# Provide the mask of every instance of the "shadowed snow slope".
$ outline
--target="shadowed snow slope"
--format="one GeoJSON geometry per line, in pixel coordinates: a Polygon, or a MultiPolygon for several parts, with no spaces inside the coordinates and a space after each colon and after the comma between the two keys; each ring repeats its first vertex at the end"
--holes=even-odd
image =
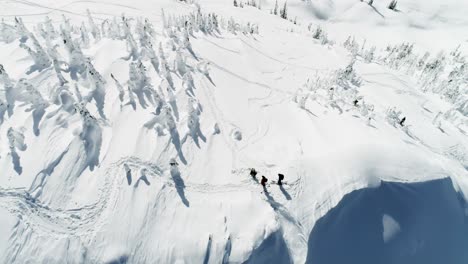
{"type": "Polygon", "coordinates": [[[357,190],[345,196],[336,207],[329,211],[325,216],[318,220],[311,233],[308,245],[309,249],[307,263],[329,264],[350,263],[371,264],[375,263],[388,264],[433,264],[444,263],[459,264],[468,263],[468,218],[466,214],[466,203],[460,195],[456,192],[450,179],[442,179],[419,183],[405,183],[383,182],[380,187],[357,190]]]}

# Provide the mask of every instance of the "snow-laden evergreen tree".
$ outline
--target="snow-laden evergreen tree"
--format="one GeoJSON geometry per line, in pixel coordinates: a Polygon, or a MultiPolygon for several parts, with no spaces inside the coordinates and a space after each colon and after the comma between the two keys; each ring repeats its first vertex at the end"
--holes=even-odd
{"type": "Polygon", "coordinates": [[[64,71],[61,66],[65,64],[66,63],[59,59],[59,55],[57,50],[57,46],[53,46],[53,47],[48,48],[48,53],[52,62],[55,73],[57,78],[58,78],[60,87],[61,86],[68,82],[67,81],[62,74],[63,70],[64,71]]]}
{"type": "Polygon", "coordinates": [[[130,63],[129,72],[129,79],[128,83],[131,93],[135,93],[141,106],[145,109],[148,105],[146,101],[153,102],[153,88],[150,77],[146,74],[146,68],[141,61],[139,61],[130,63]]]}
{"type": "Polygon", "coordinates": [[[125,57],[126,60],[132,59],[133,60],[137,60],[140,56],[138,49],[138,46],[136,42],[131,33],[130,33],[126,35],[127,44],[127,48],[129,52],[129,56],[125,57]]]}
{"type": "Polygon", "coordinates": [[[150,36],[154,38],[156,37],[156,31],[155,31],[153,26],[151,22],[146,18],[144,20],[144,28],[146,33],[150,36]]]}
{"type": "Polygon", "coordinates": [[[160,42],[159,48],[160,68],[159,72],[161,77],[167,80],[167,81],[171,88],[174,88],[174,84],[168,63],[161,43],[160,42]]]}
{"type": "Polygon", "coordinates": [[[156,108],[154,112],[153,111],[153,116],[149,121],[144,124],[144,128],[145,127],[149,129],[153,129],[154,128],[158,136],[162,136],[165,135],[164,130],[166,126],[165,120],[164,116],[161,111],[165,109],[166,105],[166,104],[159,95],[159,94],[155,93],[157,97],[155,98],[156,104],[156,108]]]}
{"type": "Polygon", "coordinates": [[[21,43],[25,43],[27,41],[31,34],[24,24],[21,18],[15,17],[15,29],[17,33],[20,37],[20,41],[21,43]]]}
{"type": "Polygon", "coordinates": [[[0,127],[3,124],[5,116],[6,111],[7,113],[8,107],[7,103],[0,98],[0,127]]]}
{"type": "Polygon", "coordinates": [[[141,48],[141,56],[143,57],[147,56],[147,49],[151,47],[152,46],[151,41],[152,36],[149,33],[146,28],[146,26],[141,19],[137,19],[137,22],[135,28],[136,33],[138,37],[138,41],[141,48]]]}
{"type": "Polygon", "coordinates": [[[386,114],[386,118],[389,123],[395,127],[401,122],[402,118],[402,113],[401,111],[396,109],[396,107],[391,108],[387,109],[386,114]]]}
{"type": "Polygon", "coordinates": [[[33,131],[36,136],[38,136],[40,132],[39,128],[40,122],[45,113],[45,109],[49,106],[48,100],[44,99],[40,92],[29,82],[23,78],[18,81],[18,82],[15,88],[16,92],[15,91],[16,100],[25,104],[29,104],[31,106],[25,110],[28,112],[32,112],[33,120],[33,131]]]}
{"type": "Polygon", "coordinates": [[[126,17],[122,15],[123,31],[125,40],[126,38],[127,50],[129,51],[129,55],[123,59],[127,60],[131,59],[134,61],[141,57],[138,49],[138,45],[133,36],[131,28],[129,23],[126,17]]]}
{"type": "Polygon", "coordinates": [[[65,31],[71,33],[72,31],[72,27],[69,19],[63,14],[62,15],[62,24],[59,26],[65,31]]]}
{"type": "Polygon", "coordinates": [[[177,129],[177,124],[174,117],[172,108],[168,105],[166,104],[163,108],[161,112],[162,118],[165,125],[165,128],[169,131],[170,135],[171,141],[175,148],[182,163],[186,164],[187,162],[183,154],[182,149],[182,144],[179,133],[177,129]]]}
{"type": "Polygon", "coordinates": [[[71,32],[68,28],[67,30],[68,27],[63,24],[61,25],[60,26],[60,35],[62,39],[63,44],[68,52],[71,54],[74,50],[79,48],[79,45],[76,45],[73,40],[71,36],[71,32]]]}
{"type": "Polygon", "coordinates": [[[12,87],[13,85],[12,81],[9,76],[4,67],[1,63],[0,66],[0,79],[2,83],[3,83],[5,87],[12,87]]]}
{"type": "Polygon", "coordinates": [[[187,95],[190,96],[195,97],[194,90],[195,87],[193,77],[190,71],[188,71],[184,74],[183,78],[183,82],[182,85],[184,88],[187,95]]]}
{"type": "Polygon", "coordinates": [[[90,170],[93,171],[95,167],[99,165],[99,160],[100,150],[102,142],[102,130],[97,119],[94,116],[93,117],[83,104],[75,104],[75,108],[77,113],[81,116],[82,120],[82,129],[79,137],[83,144],[84,150],[86,154],[86,162],[81,169],[84,170],[89,167],[90,170]]]}
{"type": "Polygon", "coordinates": [[[105,119],[104,109],[105,97],[105,86],[106,82],[102,76],[95,68],[91,61],[91,59],[87,58],[85,63],[86,71],[86,79],[88,84],[92,91],[86,96],[85,101],[88,102],[94,99],[97,108],[101,118],[105,119]]]}
{"type": "Polygon", "coordinates": [[[3,122],[5,113],[8,112],[8,115],[11,117],[14,105],[14,98],[13,97],[12,99],[10,94],[14,91],[13,88],[13,84],[5,70],[2,64],[0,64],[0,83],[3,83],[4,89],[5,101],[3,101],[0,96],[0,126],[3,122]],[[10,103],[13,103],[13,105],[10,105],[10,103]]]}
{"type": "Polygon", "coordinates": [[[188,29],[186,28],[188,27],[184,27],[182,32],[181,41],[181,47],[185,49],[191,50],[192,48],[190,41],[190,34],[188,29]]]}
{"type": "Polygon", "coordinates": [[[48,33],[48,37],[53,40],[57,38],[58,33],[52,23],[52,21],[47,15],[45,18],[44,24],[44,28],[47,33],[48,33]]]}
{"type": "Polygon", "coordinates": [[[80,37],[81,43],[84,48],[89,48],[90,41],[87,28],[86,27],[84,23],[85,22],[83,22],[80,28],[80,37]]]}
{"type": "Polygon", "coordinates": [[[125,92],[123,87],[121,83],[117,80],[113,74],[111,72],[111,77],[114,81],[117,88],[119,92],[119,99],[121,103],[123,103],[124,99],[125,92]]]}
{"type": "MultiPolygon", "coordinates": [[[[312,37],[320,41],[322,45],[329,44],[333,44],[333,43],[329,41],[328,36],[329,35],[325,32],[319,24],[315,29],[312,34],[312,37]]],[[[311,30],[311,26],[309,26],[309,30],[311,30]]]]}
{"type": "Polygon", "coordinates": [[[287,0],[284,4],[283,8],[280,11],[280,17],[284,19],[287,19],[288,17],[288,13],[287,0]]]}
{"type": "Polygon", "coordinates": [[[74,49],[70,55],[70,59],[68,63],[68,67],[67,71],[70,72],[71,78],[75,80],[75,81],[78,80],[78,74],[83,75],[85,75],[86,71],[86,58],[85,58],[83,53],[82,53],[81,49],[74,49]]]}
{"type": "Polygon", "coordinates": [[[90,29],[91,33],[93,37],[96,42],[101,40],[101,33],[99,28],[94,21],[90,12],[88,8],[86,11],[87,13],[88,22],[90,29]]]}
{"type": "Polygon", "coordinates": [[[186,63],[182,53],[179,49],[177,52],[176,50],[176,55],[174,63],[175,63],[174,67],[175,71],[177,71],[180,75],[181,76],[185,75],[185,74],[187,71],[186,63]]]}
{"type": "Polygon", "coordinates": [[[109,29],[108,36],[109,36],[113,39],[118,39],[120,40],[124,34],[122,34],[121,26],[116,17],[114,17],[110,23],[109,25],[109,29]]]}
{"type": "Polygon", "coordinates": [[[343,46],[350,51],[353,55],[354,56],[358,53],[359,47],[359,45],[355,39],[354,36],[348,36],[347,40],[343,43],[343,46]]]}
{"type": "Polygon", "coordinates": [[[366,103],[361,96],[356,98],[359,99],[359,104],[356,106],[361,116],[367,119],[373,119],[375,115],[374,112],[374,105],[366,103]]]}
{"type": "Polygon", "coordinates": [[[187,125],[189,130],[187,134],[181,142],[185,142],[189,136],[190,136],[198,147],[200,147],[199,139],[200,139],[205,142],[207,140],[206,139],[201,130],[200,123],[200,117],[199,117],[201,112],[200,109],[199,104],[194,98],[190,97],[189,96],[187,107],[188,105],[188,116],[187,125]]]}
{"type": "Polygon", "coordinates": [[[151,43],[150,42],[150,46],[145,48],[145,53],[146,55],[149,59],[152,65],[155,70],[155,71],[159,73],[159,68],[160,66],[159,59],[156,53],[153,48],[153,44],[151,43]]]}
{"type": "Polygon", "coordinates": [[[34,35],[32,34],[33,33],[29,34],[29,39],[31,39],[33,44],[34,49],[30,48],[27,44],[23,43],[20,43],[20,47],[26,50],[34,61],[34,65],[30,67],[29,73],[36,71],[41,71],[51,66],[51,62],[48,55],[42,47],[34,35]]]}
{"type": "Polygon", "coordinates": [[[9,118],[13,115],[13,111],[15,106],[16,96],[13,82],[12,81],[4,68],[2,64],[0,64],[0,79],[2,82],[4,86],[4,92],[6,101],[6,105],[9,118]]]}
{"type": "Polygon", "coordinates": [[[364,50],[364,52],[363,56],[364,60],[368,63],[372,62],[374,60],[376,47],[374,46],[373,45],[370,49],[364,50]]]}
{"type": "Polygon", "coordinates": [[[78,79],[78,75],[86,75],[86,59],[83,53],[79,44],[74,42],[71,36],[71,32],[67,30],[67,26],[61,25],[61,36],[65,47],[68,53],[69,61],[67,62],[68,66],[67,72],[69,72],[72,79],[76,81],[78,79]]]}
{"type": "Polygon", "coordinates": [[[273,12],[274,15],[278,15],[278,0],[275,0],[275,6],[273,12]]]}
{"type": "Polygon", "coordinates": [[[354,65],[357,58],[353,57],[350,62],[344,70],[341,70],[337,71],[337,84],[342,87],[346,89],[351,88],[351,86],[355,86],[356,87],[360,86],[361,82],[361,80],[357,75],[354,69],[354,65]]]}
{"type": "MultiPolygon", "coordinates": [[[[38,24],[38,28],[37,30],[42,38],[46,40],[48,42],[50,42],[58,37],[58,34],[52,23],[52,22],[49,17],[46,17],[44,22],[38,24]]],[[[48,46],[50,45],[45,45],[48,46]]]]}
{"type": "Polygon", "coordinates": [[[437,83],[438,78],[440,77],[444,70],[446,62],[446,57],[444,53],[440,52],[436,57],[430,60],[426,63],[424,68],[420,75],[419,79],[422,87],[424,91],[429,91],[434,84],[437,83]]]}
{"type": "Polygon", "coordinates": [[[10,43],[14,41],[17,37],[17,33],[15,29],[16,28],[5,23],[3,17],[0,26],[0,41],[7,43],[10,43]]]}
{"type": "Polygon", "coordinates": [[[461,51],[460,49],[461,45],[459,45],[456,47],[457,48],[453,50],[448,54],[453,57],[452,58],[455,63],[465,63],[466,61],[466,57],[463,56],[461,51]]]}
{"type": "Polygon", "coordinates": [[[76,105],[78,99],[76,97],[70,89],[68,85],[64,85],[62,86],[58,86],[58,88],[55,93],[56,95],[52,99],[55,104],[60,106],[56,111],[51,113],[47,115],[47,119],[61,112],[62,111],[66,112],[69,114],[73,114],[76,112],[75,109],[75,103],[76,105]]]}
{"type": "Polygon", "coordinates": [[[162,89],[160,84],[158,91],[157,91],[153,89],[153,96],[154,104],[156,105],[155,109],[155,113],[156,115],[160,115],[162,109],[165,104],[166,104],[163,93],[162,92],[161,93],[162,89]]]}

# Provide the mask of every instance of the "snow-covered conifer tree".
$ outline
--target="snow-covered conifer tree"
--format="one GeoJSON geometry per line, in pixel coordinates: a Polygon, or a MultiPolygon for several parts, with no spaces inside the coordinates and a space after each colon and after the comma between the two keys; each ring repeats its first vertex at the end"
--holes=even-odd
{"type": "Polygon", "coordinates": [[[44,99],[38,90],[29,82],[24,78],[19,80],[15,88],[16,92],[15,96],[17,101],[23,102],[31,106],[25,111],[29,112],[32,111],[33,119],[33,130],[35,135],[38,136],[39,134],[39,125],[42,118],[45,113],[45,110],[49,105],[48,101],[44,99]]]}
{"type": "Polygon", "coordinates": [[[3,18],[2,19],[0,26],[0,41],[2,41],[6,43],[10,43],[14,41],[17,37],[17,33],[14,27],[11,26],[6,24],[3,18]]]}
{"type": "Polygon", "coordinates": [[[51,66],[51,62],[48,55],[44,50],[33,34],[31,33],[29,36],[33,43],[34,50],[28,46],[24,43],[20,43],[20,47],[26,50],[32,58],[34,61],[34,65],[30,68],[29,72],[37,71],[41,71],[51,66]]]}
{"type": "Polygon", "coordinates": [[[10,118],[13,114],[13,111],[15,106],[16,96],[16,91],[15,91],[13,83],[4,68],[2,64],[0,64],[0,80],[3,82],[4,86],[4,90],[8,115],[10,118]]]}
{"type": "Polygon", "coordinates": [[[91,33],[96,42],[101,40],[101,33],[99,28],[95,23],[93,19],[89,10],[88,8],[86,11],[87,12],[88,22],[90,27],[91,33]]]}
{"type": "Polygon", "coordinates": [[[287,19],[288,17],[288,13],[287,0],[284,4],[283,8],[280,11],[280,17],[284,19],[287,19]]]}

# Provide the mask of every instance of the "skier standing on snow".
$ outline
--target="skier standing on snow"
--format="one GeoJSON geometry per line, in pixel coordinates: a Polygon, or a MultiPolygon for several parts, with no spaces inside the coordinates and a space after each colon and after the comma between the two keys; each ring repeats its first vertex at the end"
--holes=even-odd
{"type": "Polygon", "coordinates": [[[257,173],[257,172],[253,167],[250,171],[250,175],[254,178],[256,177],[257,173]]]}
{"type": "Polygon", "coordinates": [[[172,158],[169,163],[171,167],[172,166],[178,166],[178,164],[175,159],[172,158]]]}
{"type": "Polygon", "coordinates": [[[403,117],[403,118],[400,122],[399,124],[402,126],[404,126],[404,122],[406,121],[406,117],[403,117]]]}
{"type": "Polygon", "coordinates": [[[266,187],[266,184],[268,180],[265,176],[262,176],[261,183],[262,186],[265,187],[266,187]]]}
{"type": "Polygon", "coordinates": [[[278,180],[277,184],[280,185],[282,185],[282,180],[284,179],[284,175],[280,173],[279,175],[278,173],[278,180]]]}

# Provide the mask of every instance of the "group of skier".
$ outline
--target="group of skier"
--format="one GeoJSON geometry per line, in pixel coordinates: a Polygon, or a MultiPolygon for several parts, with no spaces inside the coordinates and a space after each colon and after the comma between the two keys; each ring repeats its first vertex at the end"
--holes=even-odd
{"type": "MultiPolygon", "coordinates": [[[[282,185],[283,184],[282,182],[284,179],[284,175],[280,173],[278,175],[278,179],[277,183],[278,185],[282,185]]],[[[260,182],[263,187],[266,187],[266,182],[267,184],[268,180],[263,174],[260,182]]],[[[258,173],[253,167],[251,170],[250,168],[250,176],[251,176],[256,179],[256,177],[258,173]]]]}

